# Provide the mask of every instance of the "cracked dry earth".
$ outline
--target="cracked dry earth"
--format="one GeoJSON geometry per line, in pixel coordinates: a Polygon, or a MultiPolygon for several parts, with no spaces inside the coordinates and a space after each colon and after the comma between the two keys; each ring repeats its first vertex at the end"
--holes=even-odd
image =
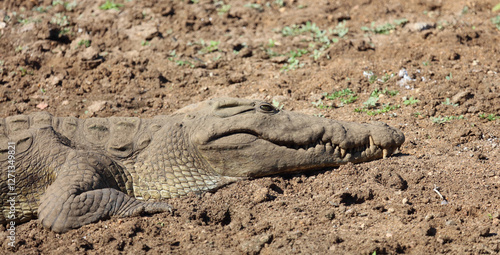
{"type": "Polygon", "coordinates": [[[398,154],[387,159],[312,172],[262,178],[234,183],[212,193],[194,194],[168,201],[175,207],[174,213],[128,218],[115,218],[59,234],[43,229],[36,220],[17,226],[15,248],[9,247],[6,227],[0,227],[1,254],[154,254],[163,253],[186,254],[398,254],[494,254],[500,252],[500,24],[500,12],[492,10],[500,1],[409,0],[405,1],[304,1],[300,0],[262,1],[116,0],[115,9],[100,8],[106,1],[3,0],[0,5],[0,117],[45,110],[59,116],[93,117],[120,116],[149,117],[160,114],[168,114],[188,104],[215,97],[226,96],[264,99],[287,109],[341,120],[362,122],[383,121],[402,130],[407,137],[398,154]],[[338,98],[323,95],[346,89],[355,93],[338,98]],[[447,204],[434,190],[437,185],[447,204]]]}

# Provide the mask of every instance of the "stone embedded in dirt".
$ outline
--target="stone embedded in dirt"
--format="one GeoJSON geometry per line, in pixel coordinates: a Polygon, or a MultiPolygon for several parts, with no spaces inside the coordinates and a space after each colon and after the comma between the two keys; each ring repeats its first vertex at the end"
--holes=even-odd
{"type": "Polygon", "coordinates": [[[94,102],[87,108],[89,112],[90,113],[94,113],[100,111],[104,109],[107,103],[106,101],[98,101],[94,102]]]}
{"type": "Polygon", "coordinates": [[[263,187],[259,189],[254,191],[253,194],[253,202],[258,204],[263,202],[268,201],[271,199],[271,195],[269,193],[269,189],[263,187]]]}
{"type": "Polygon", "coordinates": [[[414,32],[419,32],[435,28],[435,23],[418,22],[416,23],[411,23],[405,26],[409,29],[409,31],[414,32]]]}
{"type": "Polygon", "coordinates": [[[48,84],[49,84],[53,86],[61,85],[62,81],[64,78],[64,74],[60,73],[59,74],[52,76],[49,80],[48,84]]]}
{"type": "Polygon", "coordinates": [[[231,73],[229,76],[228,80],[229,84],[240,83],[245,81],[246,79],[245,75],[241,73],[231,73]]]}
{"type": "Polygon", "coordinates": [[[49,105],[47,103],[43,102],[41,103],[39,103],[36,107],[43,110],[44,109],[46,109],[49,105]]]}
{"type": "Polygon", "coordinates": [[[473,97],[473,93],[472,95],[469,91],[460,91],[451,98],[450,102],[453,104],[462,104],[468,99],[472,97],[473,97]]]}
{"type": "Polygon", "coordinates": [[[266,243],[270,243],[273,239],[273,235],[265,233],[258,236],[254,236],[254,237],[247,241],[242,242],[240,245],[240,249],[246,254],[259,254],[262,249],[266,243]]]}
{"type": "Polygon", "coordinates": [[[490,227],[486,226],[481,228],[480,228],[478,232],[479,234],[479,236],[484,237],[488,237],[490,234],[490,227]]]}
{"type": "Polygon", "coordinates": [[[80,54],[80,59],[83,61],[88,61],[97,59],[99,56],[99,51],[95,46],[91,46],[87,48],[80,54]]]}

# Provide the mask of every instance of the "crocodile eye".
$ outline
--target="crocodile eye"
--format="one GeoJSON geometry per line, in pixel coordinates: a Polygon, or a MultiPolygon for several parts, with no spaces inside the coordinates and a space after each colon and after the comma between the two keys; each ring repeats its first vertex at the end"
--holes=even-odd
{"type": "Polygon", "coordinates": [[[262,104],[261,106],[260,104],[260,109],[265,112],[274,112],[275,110],[276,109],[272,106],[268,104],[262,104]]]}

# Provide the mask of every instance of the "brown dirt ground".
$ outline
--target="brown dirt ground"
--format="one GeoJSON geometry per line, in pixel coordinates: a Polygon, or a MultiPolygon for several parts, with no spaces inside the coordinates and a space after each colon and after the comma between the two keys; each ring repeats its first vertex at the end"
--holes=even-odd
{"type": "Polygon", "coordinates": [[[224,96],[255,98],[278,102],[286,109],[351,121],[383,121],[404,131],[407,140],[397,155],[388,159],[304,174],[270,177],[234,183],[215,192],[169,200],[176,209],[174,213],[131,218],[114,218],[62,234],[47,231],[35,220],[17,227],[15,249],[8,248],[6,230],[0,234],[1,253],[44,254],[141,254],[145,253],[214,254],[325,254],[491,254],[500,252],[500,120],[492,118],[500,115],[500,31],[491,20],[500,14],[491,10],[499,1],[412,0],[402,1],[310,1],[296,0],[272,1],[159,1],[117,0],[120,10],[100,10],[103,0],[61,4],[50,0],[4,0],[0,5],[0,117],[45,110],[59,116],[102,117],[114,115],[147,117],[170,113],[183,106],[209,98],[224,96]],[[354,109],[363,107],[373,90],[398,90],[398,95],[381,94],[375,110],[382,109],[385,104],[400,105],[399,109],[372,116],[354,109]],[[323,94],[345,89],[350,88],[360,98],[350,105],[324,98],[323,94]],[[438,185],[449,203],[443,205],[433,186],[438,185]],[[290,51],[309,50],[293,62],[290,51]],[[349,31],[345,34],[334,29],[344,22],[349,31]],[[383,24],[394,24],[386,27],[387,34],[374,33],[383,24]],[[407,81],[397,76],[404,67],[408,73],[407,81]],[[307,21],[316,25],[318,33],[311,34],[307,21]],[[362,73],[371,71],[380,79],[368,78],[362,73]],[[326,107],[319,108],[311,103],[321,99],[326,107]],[[412,97],[420,101],[407,105],[403,101],[412,97]],[[492,120],[481,118],[480,114],[491,114],[492,120]],[[282,31],[296,34],[285,36],[282,31]]]}

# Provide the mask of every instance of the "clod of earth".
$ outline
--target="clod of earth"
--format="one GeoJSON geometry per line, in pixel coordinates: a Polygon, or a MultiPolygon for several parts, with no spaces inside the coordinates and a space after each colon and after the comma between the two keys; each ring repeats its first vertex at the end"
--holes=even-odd
{"type": "Polygon", "coordinates": [[[182,196],[190,192],[198,192],[214,190],[228,183],[251,177],[258,177],[288,172],[303,171],[336,166],[350,162],[356,163],[388,157],[404,142],[405,138],[402,132],[383,123],[361,124],[332,120],[279,110],[266,102],[242,99],[224,98],[211,100],[188,106],[169,116],[158,116],[152,119],[121,117],[80,119],[55,117],[44,112],[0,118],[0,169],[12,169],[11,173],[2,170],[0,184],[2,204],[1,223],[6,225],[14,215],[17,222],[25,222],[38,217],[43,226],[57,232],[63,232],[115,216],[130,216],[168,211],[172,207],[160,199],[182,196]],[[8,180],[15,177],[15,183],[8,180]]]}

